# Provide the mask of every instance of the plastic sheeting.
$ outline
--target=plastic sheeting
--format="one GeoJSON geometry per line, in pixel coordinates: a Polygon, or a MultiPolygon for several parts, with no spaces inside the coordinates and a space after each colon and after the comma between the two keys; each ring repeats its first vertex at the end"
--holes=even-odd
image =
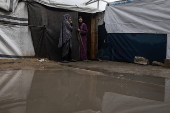
{"type": "Polygon", "coordinates": [[[156,101],[145,99],[134,97],[127,96],[113,93],[106,92],[103,98],[102,105],[102,113],[169,113],[170,111],[170,103],[167,103],[156,101]]]}
{"type": "Polygon", "coordinates": [[[79,13],[66,10],[53,8],[50,8],[35,2],[30,2],[28,3],[29,17],[29,24],[39,26],[46,26],[46,27],[43,31],[43,28],[31,28],[32,37],[35,50],[36,54],[36,56],[41,57],[47,57],[47,54],[50,60],[59,61],[61,61],[62,60],[61,55],[61,48],[58,48],[58,44],[59,40],[61,25],[64,13],[65,14],[70,14],[72,18],[73,22],[73,25],[74,29],[72,33],[72,40],[73,44],[72,49],[72,58],[78,60],[79,58],[79,44],[78,39],[76,33],[77,33],[76,28],[78,28],[78,23],[76,22],[78,17],[78,14],[79,13]]]}
{"type": "Polygon", "coordinates": [[[29,28],[26,26],[19,26],[22,25],[27,25],[28,23],[28,16],[26,4],[25,2],[19,2],[17,6],[15,11],[10,13],[11,12],[5,12],[7,11],[0,10],[0,58],[11,58],[22,57],[29,56],[27,57],[34,56],[35,54],[32,41],[31,34],[29,28]],[[10,24],[19,24],[17,25],[8,25],[10,24]],[[6,23],[8,24],[3,24],[6,23]]]}
{"type": "Polygon", "coordinates": [[[51,7],[55,8],[62,9],[70,10],[79,12],[94,13],[101,12],[101,11],[95,8],[90,7],[86,6],[78,5],[73,5],[67,4],[60,2],[58,2],[54,0],[27,0],[30,1],[34,1],[41,4],[51,7]]]}
{"type": "Polygon", "coordinates": [[[105,60],[114,61],[114,55],[113,57],[114,53],[114,52],[112,48],[113,48],[112,41],[113,40],[110,40],[106,37],[108,37],[108,34],[105,28],[105,27],[104,23],[103,25],[99,25],[98,28],[98,58],[102,60],[105,60]]]}
{"type": "Polygon", "coordinates": [[[112,33],[111,35],[111,33],[107,35],[106,43],[102,44],[107,46],[105,49],[104,47],[100,48],[100,51],[106,52],[107,54],[100,53],[99,56],[99,58],[103,60],[107,60],[123,62],[129,62],[134,63],[134,60],[135,56],[141,56],[146,58],[149,59],[150,63],[151,63],[154,61],[164,62],[164,59],[166,59],[166,51],[167,35],[161,34],[128,34],[112,33]]]}
{"type": "MultiPolygon", "coordinates": [[[[168,0],[128,0],[126,1],[109,3],[109,6],[106,6],[105,16],[104,18],[106,29],[108,33],[152,33],[165,34],[169,34],[170,32],[170,25],[169,27],[170,21],[170,9],[169,11],[170,1],[168,0]]],[[[170,59],[169,54],[170,54],[169,43],[170,43],[168,38],[168,43],[167,58],[170,59]]]]}
{"type": "Polygon", "coordinates": [[[13,12],[15,9],[17,5],[19,0],[1,0],[0,3],[0,9],[2,9],[6,11],[13,12]]]}
{"type": "Polygon", "coordinates": [[[170,34],[167,34],[167,59],[170,59],[170,34]]]}
{"type": "Polygon", "coordinates": [[[106,13],[102,12],[100,13],[98,13],[98,25],[103,25],[104,23],[104,14],[106,13]]]}

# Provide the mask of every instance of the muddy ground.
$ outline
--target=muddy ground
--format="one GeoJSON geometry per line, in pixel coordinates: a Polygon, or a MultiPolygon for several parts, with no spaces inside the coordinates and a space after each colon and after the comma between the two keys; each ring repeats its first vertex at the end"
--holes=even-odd
{"type": "Polygon", "coordinates": [[[15,60],[0,60],[0,105],[0,113],[123,113],[127,111],[129,113],[170,113],[170,68],[159,67],[147,65],[147,66],[129,63],[125,63],[104,61],[74,62],[63,64],[58,62],[50,61],[47,59],[43,60],[31,59],[19,59],[15,60]]]}
{"type": "Polygon", "coordinates": [[[0,59],[0,71],[11,70],[24,70],[33,69],[40,70],[46,68],[54,68],[56,69],[64,66],[65,67],[70,68],[83,69],[98,72],[102,73],[105,75],[113,75],[116,73],[120,73],[138,75],[144,75],[149,76],[147,75],[161,77],[170,78],[170,68],[161,67],[148,65],[141,65],[129,63],[114,62],[106,61],[98,61],[80,62],[72,62],[65,64],[64,64],[57,62],[51,61],[47,59],[46,59],[43,61],[38,61],[38,59],[15,59],[5,60],[0,59]]]}

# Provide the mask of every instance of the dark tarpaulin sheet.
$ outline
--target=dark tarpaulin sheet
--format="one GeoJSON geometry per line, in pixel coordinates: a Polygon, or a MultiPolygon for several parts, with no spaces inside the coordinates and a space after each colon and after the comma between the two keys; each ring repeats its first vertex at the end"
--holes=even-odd
{"type": "MultiPolygon", "coordinates": [[[[31,27],[31,30],[34,48],[35,49],[36,57],[47,57],[51,60],[57,61],[61,61],[61,48],[58,48],[58,44],[60,33],[61,26],[62,20],[64,14],[70,14],[72,18],[74,28],[78,28],[77,17],[78,19],[78,14],[77,12],[73,12],[61,9],[52,8],[45,6],[42,5],[35,2],[30,2],[32,1],[28,2],[29,21],[29,25],[44,26],[45,24],[46,28],[45,29],[36,27],[31,27]]],[[[73,32],[72,43],[73,41],[72,54],[72,58],[78,60],[79,58],[79,44],[76,33],[76,29],[74,29],[73,32]]]]}
{"type": "MultiPolygon", "coordinates": [[[[104,33],[105,35],[105,36],[101,34],[103,32],[99,32],[99,41],[103,41],[102,38],[103,36],[105,39],[105,43],[99,42],[99,44],[101,43],[103,47],[100,47],[99,50],[100,51],[98,57],[102,60],[107,60],[125,62],[129,62],[133,63],[134,61],[135,56],[145,57],[145,58],[149,59],[149,60],[151,64],[153,60],[154,61],[164,62],[164,59],[166,59],[166,53],[167,39],[167,35],[163,34],[130,34],[124,33],[126,34],[120,33],[112,33],[108,34],[104,33]]],[[[102,28],[103,30],[106,28],[102,28]]]]}
{"type": "Polygon", "coordinates": [[[113,61],[114,59],[113,58],[114,52],[112,50],[112,46],[111,43],[109,47],[109,42],[111,41],[107,40],[107,36],[108,36],[107,32],[105,28],[105,27],[104,23],[102,26],[101,24],[98,28],[98,57],[99,59],[113,61]]]}

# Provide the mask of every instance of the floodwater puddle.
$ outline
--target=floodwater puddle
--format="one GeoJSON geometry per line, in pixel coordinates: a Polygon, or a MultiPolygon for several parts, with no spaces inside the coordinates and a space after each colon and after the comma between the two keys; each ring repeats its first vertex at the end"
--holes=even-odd
{"type": "Polygon", "coordinates": [[[170,113],[170,79],[156,77],[146,76],[131,75],[121,74],[118,76],[105,76],[97,75],[91,72],[79,69],[75,70],[69,69],[61,69],[55,70],[44,69],[42,70],[18,70],[4,71],[0,71],[0,113],[170,113]]]}

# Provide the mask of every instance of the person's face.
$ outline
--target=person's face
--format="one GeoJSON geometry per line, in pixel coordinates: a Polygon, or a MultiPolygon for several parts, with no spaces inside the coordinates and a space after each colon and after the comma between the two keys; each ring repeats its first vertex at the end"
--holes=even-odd
{"type": "Polygon", "coordinates": [[[79,21],[80,23],[84,21],[83,20],[82,18],[79,18],[79,21]]]}
{"type": "Polygon", "coordinates": [[[67,20],[72,21],[71,17],[67,20]]]}

